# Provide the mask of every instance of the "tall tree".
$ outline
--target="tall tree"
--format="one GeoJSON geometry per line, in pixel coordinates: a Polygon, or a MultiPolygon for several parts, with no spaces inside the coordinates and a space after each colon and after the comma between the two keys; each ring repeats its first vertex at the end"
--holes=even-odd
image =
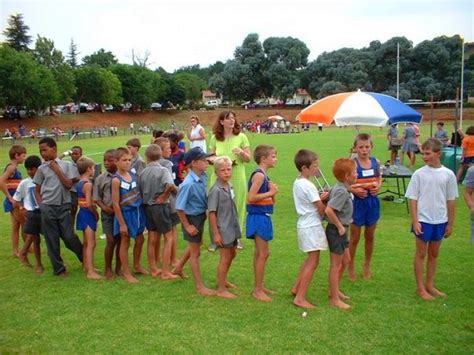
{"type": "Polygon", "coordinates": [[[186,96],[186,100],[191,102],[195,102],[201,99],[201,94],[202,90],[206,88],[207,86],[206,82],[197,75],[195,74],[183,73],[173,74],[173,76],[176,82],[184,88],[186,96]]]}
{"type": "Polygon", "coordinates": [[[117,104],[122,102],[121,92],[122,92],[120,81],[117,76],[108,70],[101,68],[98,66],[85,66],[77,69],[75,72],[76,78],[77,92],[76,96],[78,102],[84,101],[89,102],[94,102],[98,104],[117,104]]]}
{"type": "Polygon", "coordinates": [[[32,40],[31,36],[28,35],[29,28],[24,22],[23,18],[23,14],[11,14],[8,20],[8,27],[2,32],[6,38],[6,43],[12,48],[18,51],[29,51],[28,47],[32,40]]]}
{"type": "Polygon", "coordinates": [[[82,61],[83,61],[83,64],[88,65],[98,65],[103,68],[107,68],[113,65],[118,63],[118,61],[111,51],[106,51],[102,48],[90,55],[84,57],[82,61]]]}
{"type": "Polygon", "coordinates": [[[64,57],[61,51],[56,49],[53,41],[45,37],[38,36],[35,43],[35,47],[33,51],[33,55],[38,63],[42,64],[49,68],[55,68],[60,65],[64,63],[64,57]]]}
{"type": "Polygon", "coordinates": [[[77,58],[80,53],[77,50],[77,46],[74,42],[72,38],[71,39],[69,50],[67,57],[67,61],[71,67],[76,68],[78,65],[78,58],[77,58]]]}

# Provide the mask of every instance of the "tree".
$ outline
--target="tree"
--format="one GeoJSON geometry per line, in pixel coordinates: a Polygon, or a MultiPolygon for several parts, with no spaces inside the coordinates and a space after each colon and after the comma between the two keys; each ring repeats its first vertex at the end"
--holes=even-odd
{"type": "Polygon", "coordinates": [[[77,56],[78,58],[79,53],[77,50],[77,46],[74,42],[72,38],[71,39],[68,55],[67,57],[67,61],[72,68],[76,68],[78,65],[78,61],[77,56]]]}
{"type": "Polygon", "coordinates": [[[6,44],[17,51],[21,51],[28,52],[29,50],[28,46],[32,41],[31,36],[28,35],[29,27],[24,24],[23,14],[11,14],[8,20],[8,27],[2,32],[6,38],[6,44]]]}
{"type": "Polygon", "coordinates": [[[197,75],[195,74],[183,73],[173,74],[173,76],[177,84],[184,88],[185,92],[185,97],[187,101],[194,102],[201,100],[201,93],[203,89],[207,87],[206,82],[197,75]]]}
{"type": "Polygon", "coordinates": [[[132,49],[132,59],[133,65],[134,65],[142,67],[146,67],[151,63],[148,63],[149,59],[150,59],[151,53],[149,50],[145,50],[145,51],[143,54],[139,53],[135,53],[135,51],[136,50],[132,49]]]}
{"type": "Polygon", "coordinates": [[[79,68],[75,71],[77,90],[76,98],[78,102],[84,101],[89,102],[94,102],[98,104],[117,104],[122,102],[121,92],[122,90],[120,81],[116,75],[109,71],[98,66],[86,66],[79,68]]]}
{"type": "Polygon", "coordinates": [[[103,68],[107,68],[113,65],[118,63],[118,61],[115,57],[112,52],[108,51],[105,51],[103,48],[90,55],[84,57],[82,61],[84,65],[98,65],[103,68]]]}

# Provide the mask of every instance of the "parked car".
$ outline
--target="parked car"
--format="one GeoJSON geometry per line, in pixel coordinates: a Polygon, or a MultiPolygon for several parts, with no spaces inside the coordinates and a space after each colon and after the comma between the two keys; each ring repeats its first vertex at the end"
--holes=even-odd
{"type": "Polygon", "coordinates": [[[154,102],[156,103],[152,103],[150,106],[150,109],[153,110],[159,110],[163,107],[162,106],[160,103],[154,102]]]}
{"type": "Polygon", "coordinates": [[[205,106],[211,108],[215,108],[219,107],[219,103],[218,100],[210,100],[205,103],[205,106]]]}

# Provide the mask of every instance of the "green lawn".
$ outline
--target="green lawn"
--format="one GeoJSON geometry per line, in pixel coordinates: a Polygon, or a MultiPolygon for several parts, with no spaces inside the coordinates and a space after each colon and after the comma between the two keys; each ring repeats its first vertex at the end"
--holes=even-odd
{"type": "MultiPolygon", "coordinates": [[[[237,300],[201,297],[194,292],[192,279],[167,282],[141,276],[139,285],[130,285],[120,279],[96,282],[87,281],[72,253],[63,247],[63,253],[70,275],[66,280],[53,277],[45,248],[42,253],[47,271],[40,277],[11,257],[9,216],[4,214],[0,221],[0,352],[185,352],[216,353],[231,352],[264,353],[300,352],[337,353],[474,353],[474,269],[473,246],[469,244],[469,215],[461,196],[457,203],[456,220],[453,236],[442,244],[437,277],[439,288],[450,296],[427,303],[416,297],[412,265],[414,242],[409,230],[410,220],[404,205],[382,200],[382,216],[377,231],[372,280],[352,283],[345,279],[341,287],[351,298],[352,311],[342,311],[329,307],[327,295],[328,252],[324,252],[308,296],[318,307],[303,318],[302,310],[293,306],[290,290],[304,256],[298,249],[296,237],[296,219],[291,192],[293,180],[297,174],[292,161],[296,151],[301,148],[313,149],[320,154],[322,167],[330,182],[334,182],[330,167],[337,157],[347,156],[355,133],[353,128],[330,128],[321,133],[313,129],[309,132],[291,135],[248,135],[253,148],[260,143],[274,144],[278,149],[279,165],[268,173],[280,188],[273,218],[275,230],[266,276],[267,286],[278,291],[271,304],[258,303],[250,295],[253,284],[252,258],[254,249],[251,241],[245,241],[245,249],[239,252],[230,272],[230,280],[239,286],[237,300]]],[[[104,149],[123,145],[128,137],[119,137],[76,141],[99,163],[104,149]]],[[[218,255],[203,249],[201,258],[203,278],[208,286],[215,287],[218,255]]],[[[388,159],[384,129],[371,128],[366,130],[374,135],[375,147],[373,154],[383,162],[388,159]]],[[[96,265],[102,269],[104,241],[97,239],[96,265]]],[[[0,148],[0,162],[3,167],[7,161],[8,146],[0,148]]],[[[63,151],[71,146],[71,142],[61,142],[58,150],[63,151]]],[[[26,145],[30,153],[38,154],[37,145],[26,145]]],[[[425,138],[430,128],[424,125],[422,131],[425,138]]],[[[149,136],[143,136],[143,145],[149,142],[149,136]]],[[[254,168],[255,164],[248,164],[248,172],[254,168]]],[[[359,256],[357,266],[361,272],[361,260],[359,256]]],[[[180,237],[180,250],[185,246],[180,237]]],[[[420,157],[416,166],[422,166],[420,157]]]]}

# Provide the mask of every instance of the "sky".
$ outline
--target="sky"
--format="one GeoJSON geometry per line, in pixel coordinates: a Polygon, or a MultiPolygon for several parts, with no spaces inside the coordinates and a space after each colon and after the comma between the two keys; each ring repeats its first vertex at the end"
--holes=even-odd
{"type": "MultiPolygon", "coordinates": [[[[57,49],[67,54],[72,38],[81,57],[92,54],[102,48],[113,53],[121,63],[132,63],[132,51],[139,56],[149,53],[148,68],[153,69],[162,67],[170,73],[181,67],[198,64],[202,67],[206,67],[218,61],[224,62],[233,58],[234,51],[250,33],[257,33],[261,42],[270,37],[294,37],[304,42],[310,51],[309,60],[315,60],[319,54],[346,47],[357,48],[367,47],[374,39],[383,43],[393,37],[404,36],[415,44],[441,36],[462,35],[466,41],[474,41],[474,0],[361,0],[357,1],[341,0],[219,0],[204,1],[164,0],[0,0],[0,24],[2,31],[7,27],[7,18],[14,13],[22,13],[34,41],[38,34],[53,40],[57,49]]],[[[3,34],[0,34],[0,42],[4,40],[3,34]]]]}

